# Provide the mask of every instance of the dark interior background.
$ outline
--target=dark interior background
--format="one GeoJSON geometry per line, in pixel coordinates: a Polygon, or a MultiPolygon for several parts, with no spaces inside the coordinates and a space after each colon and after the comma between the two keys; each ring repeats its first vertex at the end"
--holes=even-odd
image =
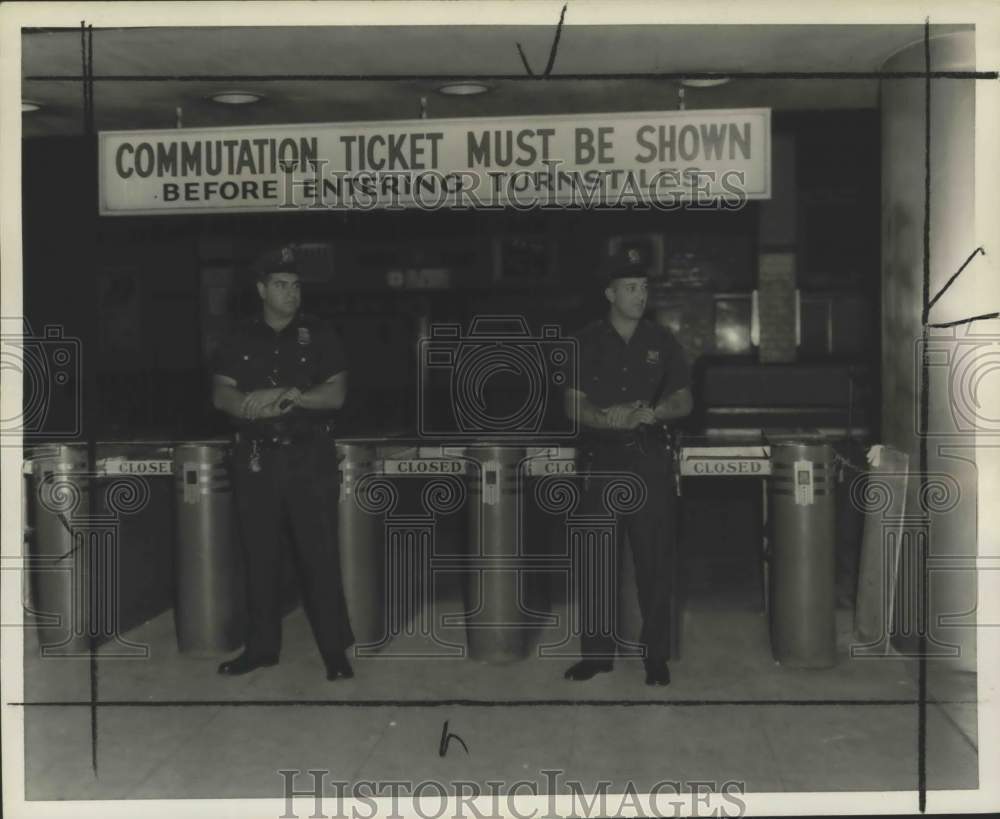
{"type": "MultiPolygon", "coordinates": [[[[209,387],[212,351],[233,320],[256,309],[258,301],[247,267],[258,253],[278,243],[303,242],[311,256],[304,296],[307,309],[336,322],[350,360],[351,397],[339,420],[341,435],[414,434],[417,421],[417,340],[439,321],[467,326],[477,314],[522,315],[532,335],[552,324],[565,336],[603,313],[605,301],[592,275],[613,236],[659,237],[661,275],[651,281],[651,315],[674,328],[695,366],[697,411],[687,425],[696,431],[707,423],[705,406],[730,404],[761,408],[844,402],[848,372],[856,374],[854,410],[877,436],[879,276],[879,123],[877,110],[824,112],[773,113],[774,197],[769,203],[752,202],[740,211],[691,210],[302,213],[111,218],[96,217],[96,143],[82,138],[31,138],[23,142],[24,306],[40,363],[52,365],[56,346],[73,353],[64,382],[37,368],[25,367],[26,397],[44,389],[48,413],[34,431],[77,429],[81,441],[89,430],[73,422],[90,399],[94,434],[101,440],[193,440],[227,434],[228,422],[210,406],[209,387]],[[800,342],[794,363],[761,364],[750,341],[750,294],[758,285],[758,256],[767,251],[793,252],[802,305],[800,342]]],[[[686,598],[759,608],[760,483],[707,478],[686,482],[682,548],[686,598]]],[[[169,607],[173,598],[171,486],[157,483],[162,500],[130,522],[120,627],[127,628],[169,607]]],[[[850,553],[837,577],[840,587],[853,583],[850,553]]],[[[842,541],[850,552],[856,521],[845,521],[842,541]]],[[[766,426],[770,417],[745,414],[739,423],[766,426]]],[[[438,394],[434,407],[448,406],[447,394],[438,394]]]]}
{"type": "MultiPolygon", "coordinates": [[[[82,138],[28,138],[23,144],[24,312],[37,338],[49,327],[68,339],[82,339],[79,372],[95,366],[99,438],[196,438],[226,432],[226,421],[209,406],[208,371],[213,349],[233,318],[254,311],[257,300],[246,268],[255,255],[275,243],[302,242],[315,250],[315,272],[304,285],[307,309],[335,320],[350,358],[351,399],[341,416],[341,434],[414,433],[417,415],[416,339],[433,322],[454,321],[466,328],[476,314],[523,315],[533,335],[546,323],[568,335],[603,312],[603,296],[592,275],[612,236],[660,236],[663,275],[651,283],[653,317],[673,326],[700,372],[717,364],[754,367],[757,352],[749,344],[749,294],[757,285],[757,253],[771,249],[794,251],[803,306],[796,389],[808,395],[810,380],[825,381],[810,365],[849,364],[865,370],[866,395],[875,395],[879,302],[879,140],[877,111],[774,113],[774,147],[794,145],[794,167],[783,173],[776,163],[774,189],[781,225],[761,226],[760,203],[752,202],[739,211],[689,210],[422,212],[314,213],[105,218],[95,217],[96,146],[82,138]],[[97,312],[97,338],[88,337],[88,324],[97,312]],[[773,234],[783,238],[776,247],[766,243],[773,234]]],[[[79,400],[72,377],[66,385],[54,385],[48,424],[61,428],[79,400]]]]}

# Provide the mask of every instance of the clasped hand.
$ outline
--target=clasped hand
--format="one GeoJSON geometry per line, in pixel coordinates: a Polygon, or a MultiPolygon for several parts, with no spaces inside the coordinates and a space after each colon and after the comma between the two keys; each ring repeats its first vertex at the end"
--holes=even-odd
{"type": "Polygon", "coordinates": [[[621,430],[632,430],[642,425],[654,424],[656,420],[654,411],[646,402],[636,401],[630,404],[620,404],[611,406],[604,411],[610,428],[621,430]]]}
{"type": "Polygon", "coordinates": [[[302,393],[298,388],[285,388],[278,387],[252,391],[245,396],[241,411],[242,416],[250,420],[275,417],[282,415],[292,410],[299,403],[302,393]]]}

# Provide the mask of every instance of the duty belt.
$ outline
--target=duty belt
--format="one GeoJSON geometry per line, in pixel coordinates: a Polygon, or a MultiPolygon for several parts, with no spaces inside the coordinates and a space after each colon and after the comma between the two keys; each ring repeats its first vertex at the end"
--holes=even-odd
{"type": "Polygon", "coordinates": [[[616,449],[625,449],[646,455],[671,452],[673,448],[673,436],[664,424],[642,425],[634,430],[622,431],[600,431],[588,430],[580,445],[584,450],[616,449]]]}
{"type": "Polygon", "coordinates": [[[274,448],[315,442],[320,439],[328,437],[330,430],[326,425],[303,431],[266,433],[268,434],[236,432],[236,442],[256,445],[261,448],[274,448]]]}

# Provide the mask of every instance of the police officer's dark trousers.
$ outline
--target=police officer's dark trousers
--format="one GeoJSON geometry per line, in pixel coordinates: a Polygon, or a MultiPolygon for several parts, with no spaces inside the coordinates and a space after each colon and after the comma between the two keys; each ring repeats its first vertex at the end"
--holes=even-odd
{"type": "Polygon", "coordinates": [[[339,482],[335,443],[328,438],[318,436],[298,443],[258,447],[260,471],[251,469],[251,442],[241,440],[235,448],[233,469],[246,567],[248,624],[245,652],[255,658],[273,658],[279,655],[281,639],[281,523],[287,514],[298,559],[300,583],[305,605],[323,660],[329,664],[354,643],[343,593],[337,536],[337,509],[339,482]]]}
{"type": "Polygon", "coordinates": [[[634,444],[627,445],[600,445],[586,448],[587,470],[582,508],[588,516],[594,516],[595,531],[601,528],[600,520],[614,519],[610,543],[602,547],[600,537],[596,538],[583,564],[577,559],[578,596],[581,612],[581,652],[584,657],[611,660],[624,640],[617,625],[618,594],[637,594],[642,618],[641,642],[649,660],[666,660],[670,657],[671,606],[674,589],[676,537],[675,521],[676,501],[672,456],[661,447],[645,450],[634,444]],[[618,579],[621,563],[618,551],[624,548],[626,536],[632,551],[637,589],[619,589],[618,579]],[[638,508],[633,494],[637,485],[645,496],[638,508]],[[618,482],[614,475],[631,475],[636,476],[618,482]]]}

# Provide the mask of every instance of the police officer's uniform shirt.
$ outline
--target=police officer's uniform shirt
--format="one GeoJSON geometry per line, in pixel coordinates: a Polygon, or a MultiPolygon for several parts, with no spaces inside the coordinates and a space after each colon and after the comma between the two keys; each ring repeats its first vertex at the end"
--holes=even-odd
{"type": "MultiPolygon", "coordinates": [[[[238,390],[245,393],[252,390],[295,387],[303,391],[323,383],[348,368],[341,342],[333,328],[311,316],[299,314],[282,330],[276,332],[259,316],[238,324],[219,352],[214,370],[216,374],[234,379],[238,390]]],[[[241,421],[241,427],[249,434],[301,433],[330,419],[331,412],[296,408],[282,416],[250,422],[241,421]]]]}
{"type": "Polygon", "coordinates": [[[579,389],[594,406],[602,409],[618,404],[632,404],[638,400],[647,404],[652,402],[662,379],[664,387],[659,391],[658,404],[678,390],[691,387],[690,369],[683,349],[669,330],[645,318],[639,321],[631,338],[626,342],[605,317],[585,327],[577,336],[579,344],[579,389]]]}

